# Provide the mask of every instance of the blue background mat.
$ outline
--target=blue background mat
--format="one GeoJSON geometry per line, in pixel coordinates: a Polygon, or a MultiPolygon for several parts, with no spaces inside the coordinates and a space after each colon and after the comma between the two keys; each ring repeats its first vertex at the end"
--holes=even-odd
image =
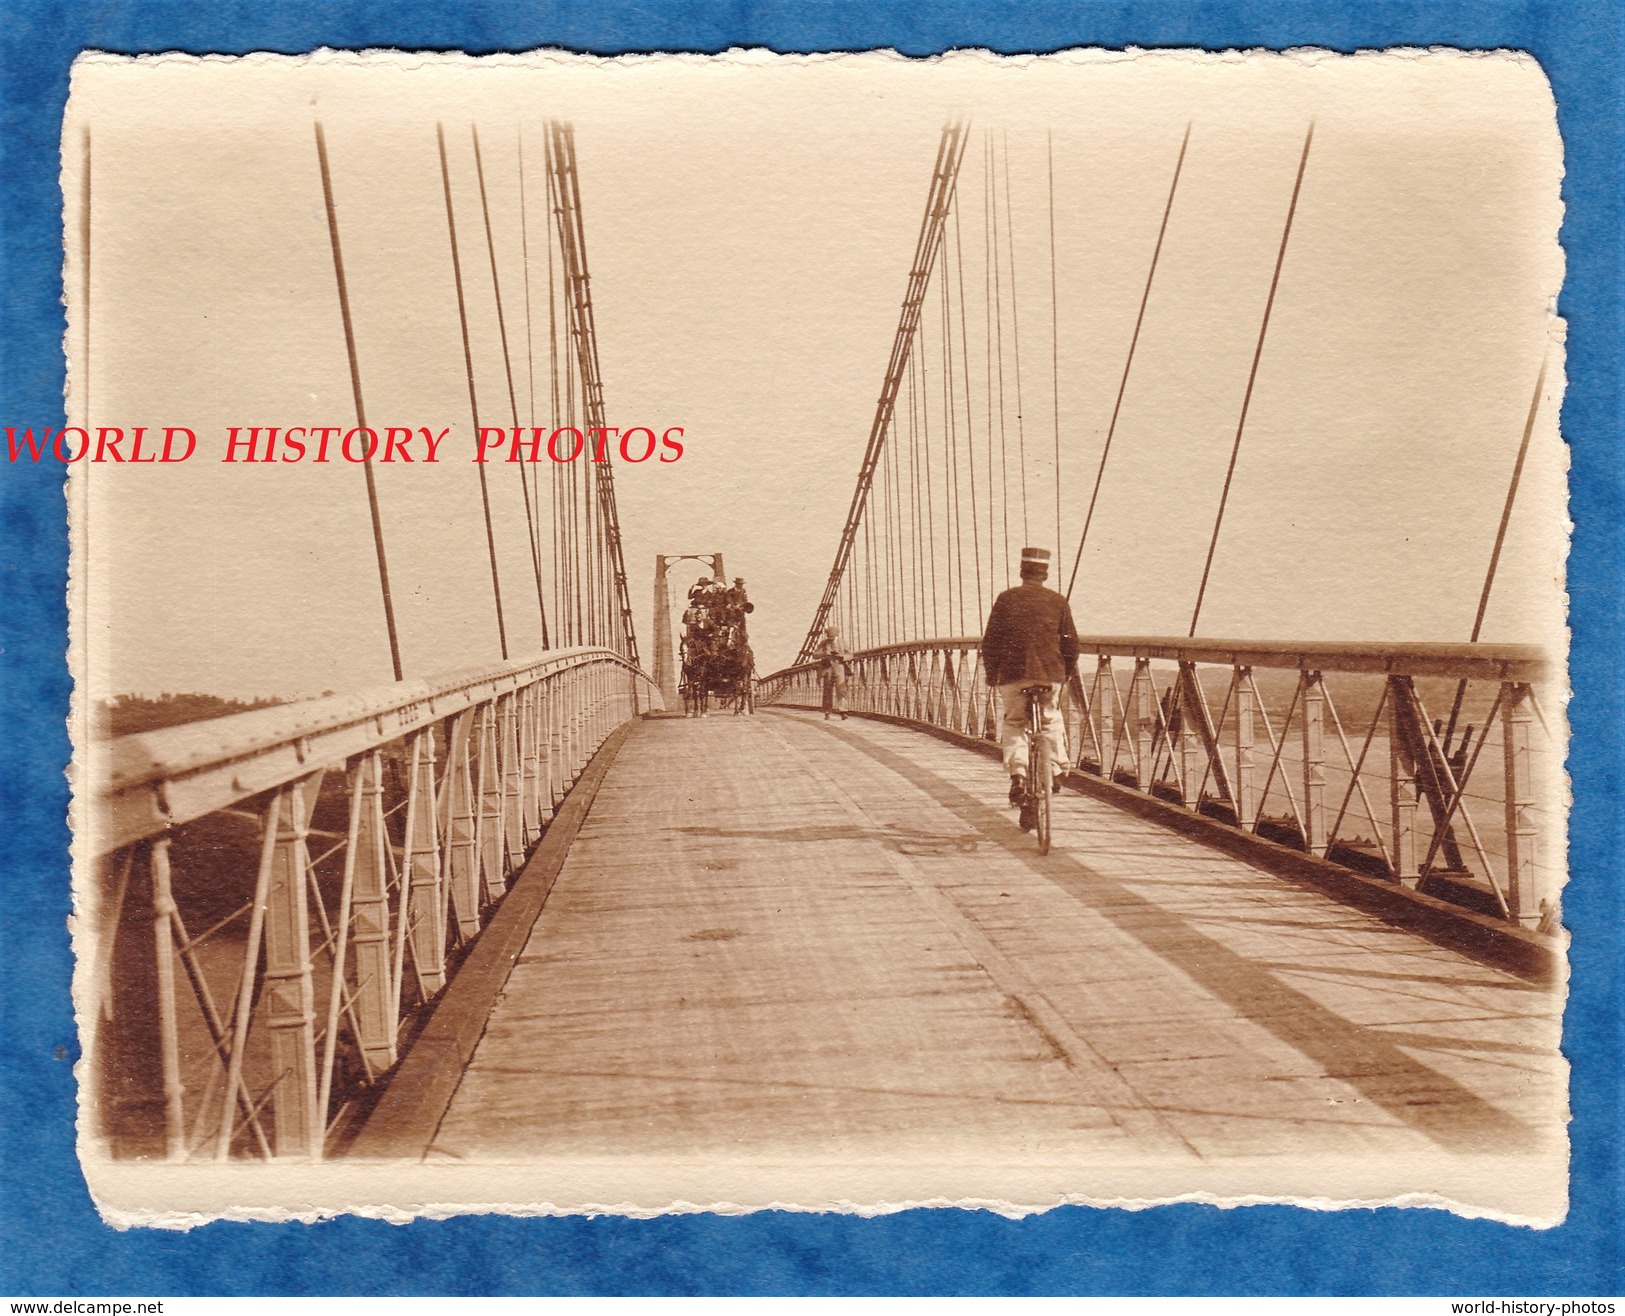
{"type": "Polygon", "coordinates": [[[1416,1209],[1315,1213],[1286,1208],[1169,1207],[1133,1213],[1067,1208],[1015,1223],[984,1213],[921,1210],[873,1220],[767,1213],[741,1218],[511,1220],[480,1218],[399,1226],[349,1219],[314,1226],[214,1224],[187,1234],[107,1230],[92,1209],[73,1155],[75,1033],[69,999],[65,627],[66,548],[60,466],[0,467],[0,967],[0,1294],[607,1293],[1619,1294],[1625,1286],[1621,1176],[1621,882],[1619,876],[1621,481],[1619,446],[1621,3],[1581,0],[1339,4],[1289,0],[1147,0],[1141,3],[749,3],[569,0],[558,3],[245,3],[59,3],[0,0],[4,182],[0,211],[0,425],[60,425],[63,377],[58,136],[70,62],[81,49],[302,52],[321,45],[514,50],[547,45],[601,53],[762,46],[791,51],[893,47],[917,56],[965,45],[1018,53],[1084,45],[1373,48],[1395,45],[1518,48],[1535,54],[1554,83],[1567,155],[1564,191],[1570,381],[1562,420],[1573,454],[1573,844],[1566,912],[1575,940],[1565,1048],[1573,1062],[1574,1207],[1564,1226],[1541,1233],[1416,1209]]]}

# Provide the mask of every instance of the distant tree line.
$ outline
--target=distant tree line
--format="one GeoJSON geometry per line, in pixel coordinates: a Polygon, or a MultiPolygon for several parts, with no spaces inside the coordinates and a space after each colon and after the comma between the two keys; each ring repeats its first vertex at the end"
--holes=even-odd
{"type": "Polygon", "coordinates": [[[202,693],[164,693],[154,697],[126,694],[102,701],[97,711],[95,733],[100,737],[114,737],[150,731],[282,704],[287,700],[269,697],[247,701],[202,693]]]}

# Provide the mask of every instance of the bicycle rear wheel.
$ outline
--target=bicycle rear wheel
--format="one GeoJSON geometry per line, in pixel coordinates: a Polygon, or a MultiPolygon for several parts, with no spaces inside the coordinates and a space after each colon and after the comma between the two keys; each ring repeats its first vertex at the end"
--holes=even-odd
{"type": "Polygon", "coordinates": [[[1042,708],[1035,703],[1029,731],[1029,760],[1028,789],[1033,808],[1034,826],[1040,854],[1047,855],[1051,849],[1052,829],[1052,791],[1050,747],[1042,725],[1042,708]]]}

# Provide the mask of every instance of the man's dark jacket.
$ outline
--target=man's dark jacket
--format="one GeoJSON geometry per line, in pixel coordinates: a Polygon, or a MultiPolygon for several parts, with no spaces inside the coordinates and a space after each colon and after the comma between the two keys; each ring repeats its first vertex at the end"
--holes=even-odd
{"type": "Polygon", "coordinates": [[[1066,597],[1036,582],[1029,581],[1000,593],[991,610],[981,644],[985,678],[989,685],[1031,680],[1060,685],[1075,672],[1078,653],[1077,634],[1066,597]]]}

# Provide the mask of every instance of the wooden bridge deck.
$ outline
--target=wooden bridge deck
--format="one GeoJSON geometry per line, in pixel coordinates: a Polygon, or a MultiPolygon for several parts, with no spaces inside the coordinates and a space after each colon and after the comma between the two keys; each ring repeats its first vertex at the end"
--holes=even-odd
{"type": "Polygon", "coordinates": [[[1058,799],[1055,852],[1042,858],[1002,801],[1006,783],[993,762],[903,727],[769,711],[753,718],[659,719],[636,724],[609,771],[441,1124],[428,1157],[506,1161],[552,1157],[1013,1159],[1051,1163],[1380,1156],[1389,1161],[1530,1154],[1562,1158],[1561,995],[1481,964],[1101,802],[1069,793],[1058,799]]]}

